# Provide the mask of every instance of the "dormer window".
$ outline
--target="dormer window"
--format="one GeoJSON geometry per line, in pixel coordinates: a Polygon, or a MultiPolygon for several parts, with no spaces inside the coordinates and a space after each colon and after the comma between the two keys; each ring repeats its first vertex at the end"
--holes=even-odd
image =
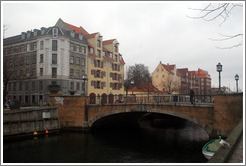
{"type": "Polygon", "coordinates": [[[43,26],[41,29],[41,35],[44,35],[45,31],[45,28],[43,26]]]}
{"type": "Polygon", "coordinates": [[[38,32],[38,30],[36,28],[34,31],[34,37],[36,37],[38,32]]]}
{"type": "Polygon", "coordinates": [[[58,37],[58,28],[54,28],[53,27],[52,32],[53,37],[58,37]]]}
{"type": "Polygon", "coordinates": [[[122,56],[120,54],[119,58],[120,62],[122,60],[122,56]]]}
{"type": "Polygon", "coordinates": [[[26,39],[25,38],[25,32],[22,32],[21,37],[22,40],[26,39]]]}
{"type": "Polygon", "coordinates": [[[115,44],[114,48],[114,51],[117,52],[117,46],[115,44]]]}
{"type": "Polygon", "coordinates": [[[83,40],[83,34],[81,32],[79,35],[79,39],[82,40],[83,40]]]}
{"type": "Polygon", "coordinates": [[[74,38],[75,34],[75,31],[72,30],[70,33],[72,38],[74,38]]]}
{"type": "Polygon", "coordinates": [[[28,31],[27,34],[27,38],[30,38],[31,34],[31,31],[28,31]]]}
{"type": "Polygon", "coordinates": [[[104,50],[103,53],[103,57],[106,56],[106,52],[104,50]]]}
{"type": "Polygon", "coordinates": [[[108,53],[110,54],[110,58],[113,58],[113,56],[112,52],[108,53]]]}

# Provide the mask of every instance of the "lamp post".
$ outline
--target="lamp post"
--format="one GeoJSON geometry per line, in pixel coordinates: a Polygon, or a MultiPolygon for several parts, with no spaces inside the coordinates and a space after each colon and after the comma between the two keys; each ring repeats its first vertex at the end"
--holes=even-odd
{"type": "Polygon", "coordinates": [[[220,73],[222,70],[222,66],[219,62],[217,65],[217,70],[219,73],[219,91],[221,91],[221,77],[220,73]]]}
{"type": "Polygon", "coordinates": [[[84,82],[83,90],[85,95],[86,95],[86,87],[85,82],[87,79],[87,75],[83,75],[82,78],[82,79],[84,82]]]}
{"type": "Polygon", "coordinates": [[[134,80],[131,80],[132,90],[132,96],[133,94],[133,90],[134,80]]]}
{"type": "Polygon", "coordinates": [[[237,94],[238,92],[238,85],[239,75],[237,74],[235,76],[236,84],[237,94]]]}

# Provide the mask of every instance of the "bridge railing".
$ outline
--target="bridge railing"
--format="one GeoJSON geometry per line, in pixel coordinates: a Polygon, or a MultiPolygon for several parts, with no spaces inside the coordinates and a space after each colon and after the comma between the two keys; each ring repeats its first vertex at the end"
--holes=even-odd
{"type": "MultiPolygon", "coordinates": [[[[133,94],[133,95],[115,95],[95,96],[87,96],[86,99],[86,103],[89,104],[95,104],[99,105],[110,104],[118,104],[137,103],[184,103],[191,103],[190,99],[190,95],[184,94],[177,94],[157,95],[137,95],[133,94]]],[[[194,95],[193,100],[193,104],[200,103],[213,103],[214,101],[214,95],[194,95]]]]}

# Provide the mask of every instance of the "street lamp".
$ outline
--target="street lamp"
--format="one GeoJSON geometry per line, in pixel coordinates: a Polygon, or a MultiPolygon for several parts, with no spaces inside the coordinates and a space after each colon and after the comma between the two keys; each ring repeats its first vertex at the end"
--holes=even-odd
{"type": "Polygon", "coordinates": [[[236,84],[237,94],[238,92],[238,85],[239,75],[237,74],[235,76],[236,84]]]}
{"type": "Polygon", "coordinates": [[[82,78],[83,82],[84,80],[84,84],[83,88],[84,94],[86,94],[86,90],[84,89],[86,89],[85,82],[88,78],[87,79],[87,75],[83,75],[82,78]]]}
{"type": "Polygon", "coordinates": [[[222,70],[222,66],[219,62],[217,65],[217,70],[219,73],[219,91],[221,91],[221,78],[220,73],[222,70]]]}
{"type": "Polygon", "coordinates": [[[134,80],[131,80],[132,90],[132,96],[133,94],[133,90],[134,80]]]}

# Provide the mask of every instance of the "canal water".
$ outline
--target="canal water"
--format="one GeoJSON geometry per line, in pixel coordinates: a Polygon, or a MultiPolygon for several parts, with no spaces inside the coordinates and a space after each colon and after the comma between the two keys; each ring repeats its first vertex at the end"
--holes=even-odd
{"type": "Polygon", "coordinates": [[[203,163],[207,161],[202,154],[201,150],[203,145],[209,140],[208,136],[204,130],[195,124],[188,121],[182,122],[181,126],[175,125],[175,128],[171,125],[163,127],[152,127],[149,121],[142,121],[140,127],[133,127],[121,128],[118,130],[104,130],[87,133],[77,132],[61,132],[57,134],[39,137],[35,137],[10,141],[4,140],[3,145],[3,163],[203,163]]]}

